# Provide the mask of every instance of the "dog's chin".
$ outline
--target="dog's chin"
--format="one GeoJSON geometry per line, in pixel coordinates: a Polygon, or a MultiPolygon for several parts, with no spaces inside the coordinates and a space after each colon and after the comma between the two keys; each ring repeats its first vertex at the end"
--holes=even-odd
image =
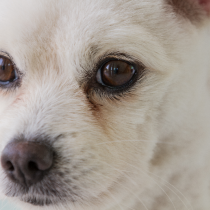
{"type": "Polygon", "coordinates": [[[46,206],[56,206],[62,204],[62,205],[66,203],[67,201],[68,200],[72,202],[75,202],[75,200],[71,199],[66,198],[68,197],[61,196],[63,197],[57,196],[48,196],[40,194],[41,195],[34,194],[36,195],[26,193],[26,195],[13,195],[9,193],[8,193],[5,195],[9,198],[13,199],[17,199],[22,202],[26,204],[29,204],[33,206],[43,207],[46,206]]]}
{"type": "Polygon", "coordinates": [[[43,199],[39,199],[35,197],[31,197],[33,198],[25,198],[20,200],[23,201],[25,203],[26,203],[30,204],[34,206],[38,206],[41,207],[54,205],[58,203],[58,201],[55,201],[51,199],[47,198],[43,199]]]}
{"type": "Polygon", "coordinates": [[[73,199],[68,197],[62,197],[52,196],[34,195],[24,195],[26,196],[16,197],[6,196],[9,198],[17,200],[15,199],[17,199],[22,203],[28,204],[29,206],[33,207],[37,207],[39,210],[42,207],[56,206],[60,206],[60,205],[64,206],[70,203],[74,203],[77,201],[73,199]]]}
{"type": "Polygon", "coordinates": [[[79,200],[75,200],[70,197],[66,197],[62,198],[63,197],[40,196],[29,195],[17,198],[15,198],[19,200],[21,205],[26,207],[25,209],[37,210],[46,209],[61,209],[59,208],[69,209],[71,205],[72,206],[78,205],[78,206],[86,204],[86,202],[85,201],[81,199],[79,200]]]}
{"type": "Polygon", "coordinates": [[[69,202],[72,203],[76,202],[76,199],[72,197],[67,197],[63,195],[61,196],[51,195],[35,194],[25,193],[27,194],[22,193],[22,195],[17,195],[11,193],[7,193],[5,194],[7,198],[18,200],[22,203],[28,204],[28,205],[32,207],[36,207],[39,209],[42,207],[57,206],[62,205],[62,206],[69,202]]]}
{"type": "Polygon", "coordinates": [[[60,198],[60,202],[59,199],[44,198],[40,199],[42,198],[38,198],[34,196],[35,197],[26,197],[21,199],[22,202],[30,204],[33,206],[43,207],[46,206],[57,205],[62,202],[60,198]]]}

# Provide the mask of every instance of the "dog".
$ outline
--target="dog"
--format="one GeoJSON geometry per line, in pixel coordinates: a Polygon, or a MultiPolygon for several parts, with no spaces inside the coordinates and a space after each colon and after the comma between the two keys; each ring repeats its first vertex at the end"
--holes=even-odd
{"type": "Polygon", "coordinates": [[[0,175],[0,193],[2,199],[8,199],[22,209],[43,210],[174,210],[210,210],[210,204],[210,0],[123,0],[96,0],[42,0],[30,1],[1,0],[0,5],[1,10],[0,19],[0,153],[1,158],[0,175]]]}

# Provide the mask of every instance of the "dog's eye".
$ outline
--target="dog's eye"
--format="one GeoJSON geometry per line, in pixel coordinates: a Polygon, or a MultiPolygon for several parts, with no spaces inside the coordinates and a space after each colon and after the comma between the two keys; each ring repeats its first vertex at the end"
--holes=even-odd
{"type": "Polygon", "coordinates": [[[12,82],[17,79],[17,76],[15,68],[11,60],[8,58],[4,56],[0,56],[0,84],[5,85],[10,84],[8,83],[12,82]]]}
{"type": "Polygon", "coordinates": [[[98,82],[102,84],[103,85],[110,87],[119,87],[124,85],[128,83],[133,77],[135,73],[135,67],[130,64],[124,61],[114,60],[106,63],[98,70],[96,78],[98,82]]]}

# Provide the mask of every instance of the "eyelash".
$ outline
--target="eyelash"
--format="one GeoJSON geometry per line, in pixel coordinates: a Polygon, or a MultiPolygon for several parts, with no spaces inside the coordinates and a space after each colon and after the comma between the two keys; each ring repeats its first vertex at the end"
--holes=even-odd
{"type": "Polygon", "coordinates": [[[124,90],[118,93],[114,92],[106,92],[102,90],[99,88],[91,90],[91,93],[88,93],[88,98],[91,98],[92,96],[92,92],[95,92],[93,93],[98,95],[96,96],[102,99],[113,101],[121,101],[121,99],[128,97],[126,96],[131,96],[135,90],[136,90],[135,85],[131,87],[126,90],[124,90]]]}
{"type": "Polygon", "coordinates": [[[118,55],[111,56],[104,58],[100,59],[98,63],[94,69],[94,76],[88,76],[88,72],[86,78],[90,78],[89,81],[86,86],[85,91],[87,95],[87,96],[90,100],[95,94],[100,98],[115,101],[113,100],[119,101],[123,98],[129,96],[133,93],[134,93],[136,88],[135,84],[139,83],[137,82],[141,80],[142,80],[144,76],[145,66],[141,63],[137,61],[136,62],[132,62],[130,57],[120,54],[116,54],[118,55]],[[134,67],[136,71],[133,77],[133,79],[123,86],[116,88],[107,87],[101,84],[96,81],[96,76],[97,72],[101,69],[103,65],[110,61],[115,61],[113,60],[123,61],[130,64],[130,65],[134,66],[134,67]]]}

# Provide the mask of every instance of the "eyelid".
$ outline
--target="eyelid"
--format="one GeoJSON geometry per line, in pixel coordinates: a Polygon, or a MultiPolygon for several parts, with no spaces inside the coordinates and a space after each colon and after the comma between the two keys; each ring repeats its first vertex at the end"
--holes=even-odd
{"type": "Polygon", "coordinates": [[[10,55],[4,51],[0,50],[0,56],[3,56],[12,60],[10,55]]]}
{"type": "Polygon", "coordinates": [[[98,66],[101,66],[110,60],[121,60],[128,63],[132,64],[136,63],[137,59],[128,55],[122,53],[118,53],[114,52],[116,53],[110,53],[103,56],[99,58],[99,59],[97,63],[98,63],[98,66]]]}
{"type": "Polygon", "coordinates": [[[3,56],[11,60],[11,61],[15,68],[17,68],[15,63],[13,57],[8,54],[7,52],[0,50],[0,56],[3,56]]]}
{"type": "Polygon", "coordinates": [[[94,76],[90,81],[92,81],[92,85],[91,86],[91,82],[88,84],[87,88],[85,88],[89,96],[89,91],[93,91],[99,95],[109,99],[111,98],[115,99],[121,97],[122,97],[127,93],[133,88],[135,88],[135,86],[136,82],[142,78],[144,74],[143,74],[145,69],[146,69],[145,65],[144,65],[136,59],[131,59],[130,57],[122,55],[123,56],[118,56],[111,54],[108,56],[103,56],[97,64],[95,70],[94,76]],[[102,68],[106,63],[110,61],[114,61],[115,60],[122,61],[127,63],[135,68],[135,72],[131,79],[125,84],[118,87],[114,87],[106,85],[104,85],[102,79],[101,74],[101,70],[102,68]],[[95,82],[95,81],[97,77],[98,82],[95,82]]]}

